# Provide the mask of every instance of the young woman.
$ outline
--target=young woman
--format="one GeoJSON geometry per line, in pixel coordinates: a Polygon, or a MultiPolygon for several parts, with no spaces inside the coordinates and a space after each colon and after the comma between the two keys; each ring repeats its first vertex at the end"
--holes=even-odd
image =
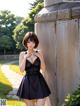
{"type": "Polygon", "coordinates": [[[23,78],[20,85],[18,90],[17,92],[17,96],[18,96],[23,99],[26,104],[26,106],[44,106],[46,98],[47,97],[51,94],[51,92],[43,76],[40,71],[40,69],[43,71],[45,71],[45,64],[42,52],[37,50],[34,50],[38,47],[39,41],[35,33],[33,32],[30,32],[26,33],[26,34],[23,39],[23,43],[22,41],[23,45],[28,49],[26,51],[22,51],[19,56],[19,67],[21,72],[26,71],[26,73],[23,78]],[[36,104],[33,104],[35,103],[31,100],[36,100],[36,104]]]}

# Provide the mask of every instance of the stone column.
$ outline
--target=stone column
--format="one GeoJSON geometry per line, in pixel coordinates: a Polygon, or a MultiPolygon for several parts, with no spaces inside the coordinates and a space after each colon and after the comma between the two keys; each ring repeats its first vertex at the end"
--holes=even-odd
{"type": "Polygon", "coordinates": [[[59,3],[68,2],[80,2],[80,0],[44,0],[44,7],[46,7],[54,5],[58,3],[59,5],[59,3]]]}
{"type": "Polygon", "coordinates": [[[44,74],[44,76],[50,88],[52,93],[51,93],[48,104],[46,102],[46,106],[50,106],[48,105],[51,104],[51,106],[55,106],[62,105],[65,97],[68,93],[72,93],[73,90],[75,90],[79,83],[80,75],[80,2],[79,2],[76,0],[44,0],[44,7],[35,17],[35,31],[40,41],[39,48],[42,50],[44,57],[46,65],[46,71],[44,74]]]}
{"type": "Polygon", "coordinates": [[[64,1],[65,0],[44,0],[44,5],[45,7],[53,5],[57,3],[60,3],[64,1]]]}

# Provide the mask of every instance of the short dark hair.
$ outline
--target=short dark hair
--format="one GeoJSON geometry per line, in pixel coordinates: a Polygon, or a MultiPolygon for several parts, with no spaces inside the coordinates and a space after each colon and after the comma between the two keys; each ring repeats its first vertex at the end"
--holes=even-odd
{"type": "Polygon", "coordinates": [[[30,41],[33,41],[35,43],[35,47],[33,48],[37,48],[39,43],[39,41],[37,35],[33,32],[27,32],[23,38],[22,45],[23,43],[23,46],[27,48],[27,43],[30,38],[30,41]]]}

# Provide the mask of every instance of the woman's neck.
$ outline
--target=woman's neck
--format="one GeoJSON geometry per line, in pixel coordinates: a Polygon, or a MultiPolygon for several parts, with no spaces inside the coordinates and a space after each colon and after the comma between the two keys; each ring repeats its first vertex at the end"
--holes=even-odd
{"type": "Polygon", "coordinates": [[[30,50],[28,48],[28,53],[32,54],[33,52],[34,54],[34,49],[30,50]]]}

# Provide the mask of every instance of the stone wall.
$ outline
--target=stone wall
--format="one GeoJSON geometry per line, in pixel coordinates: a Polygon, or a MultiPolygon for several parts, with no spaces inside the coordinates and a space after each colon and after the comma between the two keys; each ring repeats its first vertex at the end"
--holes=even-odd
{"type": "Polygon", "coordinates": [[[40,41],[39,48],[42,50],[44,57],[46,65],[46,73],[44,74],[46,81],[47,81],[52,93],[50,96],[50,103],[46,105],[46,106],[50,106],[48,105],[51,104],[51,106],[56,106],[61,105],[64,101],[65,96],[69,93],[73,93],[71,92],[74,91],[80,82],[80,2],[63,2],[58,0],[57,1],[55,5],[55,2],[53,3],[54,0],[45,0],[44,5],[45,7],[36,15],[35,20],[35,31],[40,41]],[[50,6],[48,2],[52,3],[50,4],[50,6]],[[59,1],[59,3],[57,2],[59,1]]]}
{"type": "Polygon", "coordinates": [[[19,55],[0,55],[0,60],[3,60],[1,59],[6,60],[15,60],[19,59],[19,55]]]}

